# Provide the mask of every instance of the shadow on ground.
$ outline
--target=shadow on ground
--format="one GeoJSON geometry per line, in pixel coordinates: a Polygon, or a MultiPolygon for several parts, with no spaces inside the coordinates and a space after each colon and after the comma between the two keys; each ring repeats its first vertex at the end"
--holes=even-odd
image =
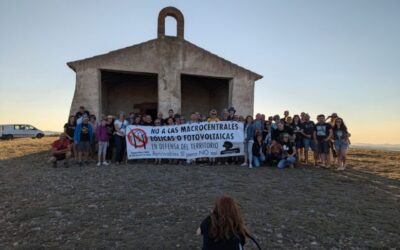
{"type": "MultiPolygon", "coordinates": [[[[54,169],[45,164],[47,151],[0,161],[0,249],[14,248],[29,249],[41,248],[114,249],[201,249],[201,238],[195,236],[195,231],[212,206],[216,197],[228,193],[240,202],[246,221],[255,237],[264,249],[313,248],[382,248],[399,247],[400,237],[399,232],[400,218],[399,203],[400,187],[399,180],[353,169],[343,172],[305,167],[297,169],[278,170],[274,168],[246,169],[235,166],[195,166],[155,165],[140,163],[124,166],[114,166],[107,168],[98,168],[93,164],[82,168],[75,166],[54,169]]],[[[249,244],[247,249],[254,249],[254,245],[249,244]]]]}

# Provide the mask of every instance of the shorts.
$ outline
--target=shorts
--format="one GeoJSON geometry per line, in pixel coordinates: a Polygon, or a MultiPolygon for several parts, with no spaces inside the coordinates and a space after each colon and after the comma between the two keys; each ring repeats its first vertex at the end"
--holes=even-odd
{"type": "Polygon", "coordinates": [[[321,141],[317,141],[317,143],[316,148],[318,153],[323,154],[329,154],[329,146],[328,141],[323,140],[321,141]]]}
{"type": "Polygon", "coordinates": [[[315,151],[315,145],[313,140],[309,138],[304,138],[303,140],[303,144],[306,151],[307,149],[307,151],[311,148],[312,151],[315,151]]]}
{"type": "Polygon", "coordinates": [[[77,145],[77,151],[80,152],[88,152],[90,148],[90,141],[79,141],[77,145]]]}
{"type": "Polygon", "coordinates": [[[296,149],[303,148],[304,148],[304,144],[302,139],[298,140],[295,140],[295,145],[296,149]]]}
{"type": "Polygon", "coordinates": [[[338,151],[344,149],[348,149],[349,145],[347,142],[340,140],[338,140],[334,142],[335,148],[338,151]]]}
{"type": "Polygon", "coordinates": [[[59,154],[53,154],[53,158],[54,156],[58,162],[59,161],[66,159],[66,153],[63,153],[59,154]]]}

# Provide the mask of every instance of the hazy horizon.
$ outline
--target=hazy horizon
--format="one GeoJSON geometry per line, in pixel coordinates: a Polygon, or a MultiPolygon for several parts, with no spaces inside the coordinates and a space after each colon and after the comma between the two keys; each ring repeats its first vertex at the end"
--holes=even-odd
{"type": "MultiPolygon", "coordinates": [[[[400,93],[400,1],[391,0],[379,1],[310,1],[203,1],[199,2],[177,1],[49,1],[10,1],[0,0],[0,29],[2,36],[0,44],[0,123],[29,123],[43,130],[60,131],[68,116],[75,85],[75,73],[67,67],[66,62],[94,56],[156,38],[157,18],[159,11],[166,6],[175,6],[181,10],[185,18],[185,39],[224,58],[264,76],[264,78],[256,82],[255,95],[255,113],[263,113],[267,115],[282,114],[284,110],[290,110],[291,115],[304,111],[309,113],[314,121],[317,114],[337,112],[346,122],[352,135],[352,143],[400,144],[400,133],[398,129],[400,118],[398,93],[400,93]]],[[[167,34],[175,34],[175,21],[167,17],[166,28],[167,34]]]]}

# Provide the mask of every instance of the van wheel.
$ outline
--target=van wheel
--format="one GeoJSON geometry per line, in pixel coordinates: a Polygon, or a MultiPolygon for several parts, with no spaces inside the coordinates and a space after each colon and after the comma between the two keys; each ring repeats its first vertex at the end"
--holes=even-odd
{"type": "Polygon", "coordinates": [[[7,135],[5,136],[6,140],[12,140],[13,139],[13,135],[7,135]]]}
{"type": "Polygon", "coordinates": [[[36,135],[36,138],[40,139],[40,138],[44,137],[44,134],[40,133],[36,135]]]}

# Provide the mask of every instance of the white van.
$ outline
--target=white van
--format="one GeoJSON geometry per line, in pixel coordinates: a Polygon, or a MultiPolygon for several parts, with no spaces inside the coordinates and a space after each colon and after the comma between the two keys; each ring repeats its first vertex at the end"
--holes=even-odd
{"type": "Polygon", "coordinates": [[[22,138],[26,137],[37,138],[41,138],[44,136],[44,132],[40,130],[39,130],[31,125],[27,124],[7,124],[5,125],[0,125],[0,138],[3,139],[7,139],[9,140],[15,138],[22,138]]]}

